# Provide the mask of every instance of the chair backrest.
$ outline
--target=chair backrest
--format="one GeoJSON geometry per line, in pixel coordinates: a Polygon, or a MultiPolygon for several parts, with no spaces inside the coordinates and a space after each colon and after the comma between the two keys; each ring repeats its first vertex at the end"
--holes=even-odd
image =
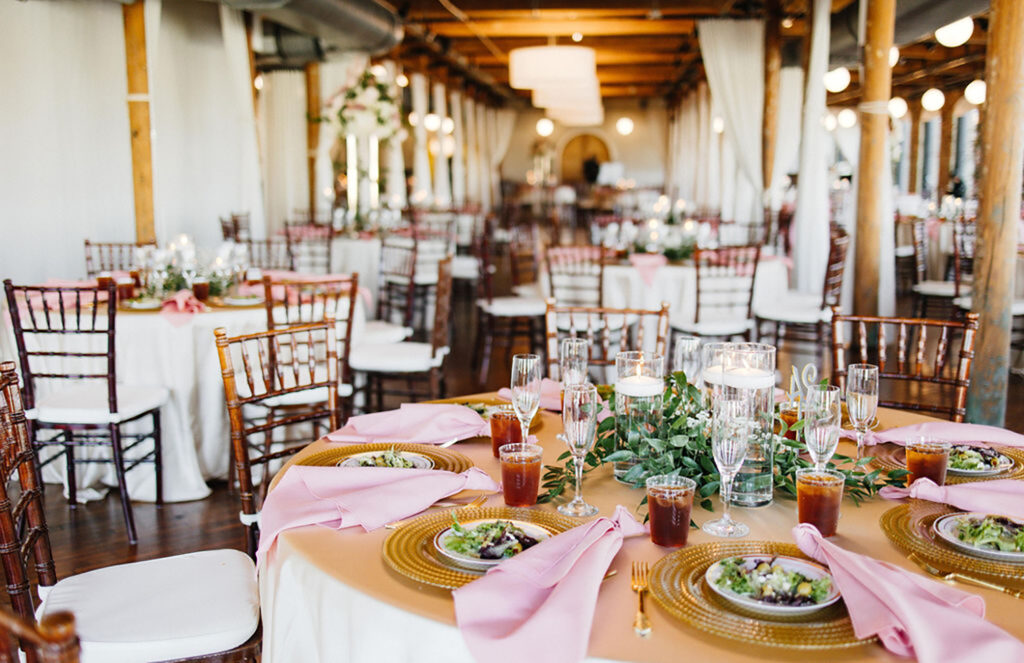
{"type": "Polygon", "coordinates": [[[93,242],[87,239],[84,242],[84,249],[86,272],[87,278],[95,278],[100,272],[121,271],[128,271],[136,266],[135,250],[145,246],[156,246],[155,242],[93,242]]]}
{"type": "Polygon", "coordinates": [[[537,282],[539,276],[538,243],[535,226],[530,225],[525,227],[517,226],[513,229],[509,246],[509,255],[511,270],[511,280],[513,285],[525,285],[537,282]]]}
{"type": "Polygon", "coordinates": [[[114,302],[116,289],[112,283],[105,290],[98,287],[33,286],[13,285],[9,278],[4,286],[22,374],[25,381],[25,400],[29,409],[35,408],[39,380],[106,380],[110,413],[117,412],[116,355],[115,332],[116,307],[105,302],[114,302]]]}
{"type": "Polygon", "coordinates": [[[604,268],[610,254],[603,246],[576,245],[574,246],[550,247],[544,252],[547,272],[547,295],[553,298],[560,304],[575,306],[603,306],[604,268]]]}
{"type": "Polygon", "coordinates": [[[973,270],[976,240],[977,225],[973,222],[960,219],[953,222],[953,266],[954,272],[955,294],[958,297],[969,289],[973,279],[973,270]]]}
{"type": "Polygon", "coordinates": [[[493,261],[491,238],[495,228],[495,216],[488,215],[483,219],[482,232],[474,235],[472,247],[472,251],[477,259],[480,277],[477,281],[477,298],[491,304],[494,297],[494,274],[498,271],[493,261]]]}
{"type": "Polygon", "coordinates": [[[19,387],[15,362],[0,362],[0,561],[3,567],[10,604],[19,616],[34,623],[33,593],[30,587],[30,573],[34,571],[36,583],[42,586],[53,586],[57,581],[44,510],[44,497],[26,417],[22,391],[19,387]]]}
{"type": "Polygon", "coordinates": [[[914,246],[915,283],[921,283],[927,280],[927,244],[928,238],[927,234],[926,221],[922,219],[917,219],[912,224],[913,248],[914,246]]]}
{"type": "Polygon", "coordinates": [[[725,319],[749,319],[751,315],[755,277],[760,255],[760,245],[747,245],[695,250],[694,257],[696,268],[696,288],[697,296],[694,322],[698,322],[725,319]]]}
{"type": "Polygon", "coordinates": [[[438,263],[438,276],[435,299],[435,309],[431,337],[432,355],[436,357],[439,350],[449,347],[452,291],[452,256],[447,256],[438,263]]]}
{"type": "Polygon", "coordinates": [[[302,222],[285,224],[285,234],[288,240],[295,269],[305,272],[329,274],[331,270],[333,241],[332,240],[332,227],[302,222]]]}
{"type": "MultiPolygon", "coordinates": [[[[336,329],[334,320],[328,317],[323,322],[233,337],[228,337],[225,329],[219,328],[214,331],[230,421],[232,457],[238,480],[242,513],[251,516],[258,513],[259,506],[253,486],[253,466],[262,467],[264,486],[269,480],[268,471],[270,462],[293,454],[310,441],[306,439],[299,445],[290,445],[287,440],[274,439],[274,444],[285,446],[275,451],[267,442],[277,429],[301,423],[327,419],[332,430],[339,428],[338,369],[336,350],[336,329]],[[320,388],[326,389],[327,398],[303,408],[300,412],[264,420],[247,420],[243,415],[244,405],[259,404],[272,398],[320,388]],[[254,455],[250,452],[261,442],[265,452],[254,455]]],[[[253,523],[249,528],[249,553],[254,552],[258,541],[258,527],[253,523]]]]}
{"type": "Polygon", "coordinates": [[[241,241],[246,247],[250,266],[261,269],[282,270],[294,270],[294,258],[289,237],[286,233],[283,237],[270,238],[258,240],[250,239],[241,241]]]}
{"type": "Polygon", "coordinates": [[[241,213],[231,213],[229,217],[219,217],[222,233],[222,239],[226,241],[234,241],[236,242],[249,239],[250,227],[250,212],[245,212],[241,213]]]}
{"type": "Polygon", "coordinates": [[[823,289],[822,309],[838,305],[842,290],[846,258],[850,240],[848,235],[844,230],[830,235],[830,249],[823,289]]]}
{"type": "Polygon", "coordinates": [[[412,214],[412,222],[411,227],[413,236],[419,240],[432,240],[442,242],[446,245],[446,249],[454,250],[456,238],[456,218],[453,212],[430,212],[416,209],[412,214]]]}
{"type": "Polygon", "coordinates": [[[546,337],[546,357],[549,378],[559,379],[559,343],[564,338],[584,337],[590,342],[589,366],[614,366],[617,353],[635,350],[652,350],[666,356],[669,321],[669,305],[664,301],[658,310],[610,308],[601,307],[567,306],[548,298],[545,317],[546,337]],[[655,334],[653,339],[645,339],[645,328],[654,323],[655,334]]]}
{"type": "Polygon", "coordinates": [[[377,318],[384,320],[390,320],[394,312],[400,312],[403,325],[408,326],[412,324],[418,243],[407,238],[388,235],[382,240],[379,267],[377,318]]]}
{"type": "Polygon", "coordinates": [[[858,363],[874,363],[879,366],[880,387],[886,383],[898,393],[892,394],[880,389],[879,405],[901,409],[941,413],[958,423],[964,420],[979,315],[969,312],[963,320],[949,320],[843,315],[834,306],[832,322],[833,337],[832,360],[833,381],[845,392],[847,366],[850,361],[847,357],[848,344],[844,335],[847,323],[856,327],[855,349],[849,352],[858,363]],[[895,341],[896,361],[892,362],[889,356],[889,340],[895,341]],[[912,388],[913,384],[937,384],[933,389],[912,388]],[[955,345],[958,340],[959,349],[954,358],[955,345]]]}

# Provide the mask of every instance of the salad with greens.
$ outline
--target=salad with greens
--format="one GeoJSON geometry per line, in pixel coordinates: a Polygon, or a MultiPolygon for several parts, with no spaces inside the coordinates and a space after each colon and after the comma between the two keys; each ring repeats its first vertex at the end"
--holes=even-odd
{"type": "Polygon", "coordinates": [[[990,448],[970,445],[953,445],[950,450],[949,465],[951,469],[970,471],[983,471],[1000,469],[1007,461],[1006,457],[995,450],[990,448]]]}
{"type": "Polygon", "coordinates": [[[984,517],[968,516],[957,519],[954,531],[959,540],[978,548],[996,550],[1004,552],[1024,552],[1024,524],[1014,521],[1002,516],[988,515],[984,517]]]}
{"type": "Polygon", "coordinates": [[[793,606],[815,605],[821,603],[828,597],[832,585],[830,577],[810,578],[797,571],[787,570],[777,563],[777,558],[767,558],[763,559],[737,557],[724,559],[719,562],[721,572],[715,582],[720,587],[741,596],[765,603],[793,606]]]}
{"type": "Polygon", "coordinates": [[[358,467],[379,467],[408,469],[416,467],[414,463],[392,447],[392,448],[381,453],[360,457],[358,460],[358,467]]]}
{"type": "Polygon", "coordinates": [[[537,544],[539,540],[529,535],[511,521],[497,520],[484,522],[472,527],[462,526],[453,512],[452,534],[444,540],[443,545],[450,551],[467,556],[482,559],[495,560],[509,558],[537,544]]]}

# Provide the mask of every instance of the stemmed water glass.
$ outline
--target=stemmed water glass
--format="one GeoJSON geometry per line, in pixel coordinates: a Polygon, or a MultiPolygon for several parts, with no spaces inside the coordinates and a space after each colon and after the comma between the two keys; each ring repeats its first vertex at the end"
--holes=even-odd
{"type": "Polygon", "coordinates": [[[702,377],[701,372],[702,362],[700,342],[699,337],[680,335],[675,338],[673,372],[683,371],[691,385],[700,386],[702,377]]]}
{"type": "Polygon", "coordinates": [[[587,379],[587,372],[589,353],[589,342],[583,338],[566,338],[561,341],[559,358],[560,366],[560,376],[563,386],[585,383],[587,379]]]}
{"type": "Polygon", "coordinates": [[[804,437],[807,448],[816,470],[823,471],[837,448],[841,418],[840,392],[838,387],[826,385],[812,385],[806,390],[802,407],[804,421],[804,437]]]}
{"type": "Polygon", "coordinates": [[[729,400],[723,399],[716,399],[713,405],[712,428],[712,449],[714,461],[720,473],[720,493],[723,506],[723,514],[720,519],[704,523],[702,529],[712,535],[722,537],[743,537],[749,533],[749,526],[732,520],[729,510],[733,480],[741,467],[747,453],[748,439],[753,429],[753,422],[751,412],[751,403],[746,399],[729,400]]]}
{"type": "Polygon", "coordinates": [[[527,441],[528,437],[529,426],[539,407],[541,391],[541,363],[538,355],[532,354],[517,354],[513,357],[511,381],[512,403],[521,426],[523,443],[527,441]]]}
{"type": "Polygon", "coordinates": [[[585,457],[595,441],[597,413],[600,405],[596,388],[590,383],[566,384],[564,391],[564,399],[562,412],[564,435],[560,436],[567,445],[572,456],[575,473],[575,498],[567,504],[558,506],[558,511],[565,515],[577,517],[591,516],[598,512],[598,508],[585,502],[582,497],[582,486],[585,457]]]}
{"type": "Polygon", "coordinates": [[[879,384],[879,366],[868,364],[849,364],[847,372],[846,400],[850,419],[856,432],[856,436],[859,458],[867,431],[875,417],[877,412],[879,384]]]}

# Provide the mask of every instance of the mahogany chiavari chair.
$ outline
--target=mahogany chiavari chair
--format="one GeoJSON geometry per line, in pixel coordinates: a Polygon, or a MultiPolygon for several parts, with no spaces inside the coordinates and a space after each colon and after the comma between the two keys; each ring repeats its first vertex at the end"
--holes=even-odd
{"type": "Polygon", "coordinates": [[[415,279],[417,260],[417,246],[416,242],[400,241],[397,237],[389,235],[382,240],[379,268],[377,318],[389,322],[397,321],[405,327],[412,327],[415,298],[415,279]]]}
{"type": "Polygon", "coordinates": [[[238,242],[250,239],[250,212],[243,212],[241,213],[232,213],[227,217],[220,217],[220,222],[223,240],[238,242]]]}
{"type": "Polygon", "coordinates": [[[600,246],[576,245],[570,246],[548,247],[545,253],[545,260],[547,272],[547,296],[556,300],[560,304],[576,306],[602,306],[604,301],[604,268],[611,254],[608,249],[600,246]]]}
{"type": "Polygon", "coordinates": [[[512,291],[518,296],[544,299],[546,295],[539,282],[540,270],[540,261],[537,256],[542,255],[542,249],[535,223],[534,224],[518,225],[513,228],[508,249],[511,272],[512,291]]]}
{"type": "Polygon", "coordinates": [[[287,234],[282,237],[258,240],[248,239],[239,241],[246,246],[249,266],[261,269],[294,271],[294,258],[289,237],[287,234]]]}
{"type": "Polygon", "coordinates": [[[74,617],[69,611],[55,612],[45,616],[37,624],[9,612],[5,609],[0,609],[0,663],[17,663],[22,660],[38,663],[80,663],[80,649],[75,629],[74,617]],[[18,640],[25,654],[23,660],[19,655],[18,640]]]}
{"type": "Polygon", "coordinates": [[[752,309],[755,277],[760,257],[760,245],[747,245],[694,250],[696,288],[695,312],[692,320],[677,316],[671,322],[671,328],[695,336],[730,338],[734,336],[743,336],[749,340],[754,324],[752,309]]]}
{"type": "Polygon", "coordinates": [[[956,422],[963,422],[978,324],[978,314],[967,313],[964,320],[941,320],[913,318],[841,315],[835,308],[832,323],[833,336],[832,359],[833,382],[845,392],[847,364],[853,362],[878,364],[880,381],[879,406],[941,414],[956,422]],[[851,349],[844,336],[847,323],[855,327],[855,347],[851,349]],[[896,362],[891,361],[890,342],[895,344],[896,362]],[[853,359],[848,359],[848,349],[853,359]]]}
{"type": "Polygon", "coordinates": [[[168,399],[168,389],[154,385],[127,385],[117,383],[116,334],[116,307],[105,303],[115,301],[115,289],[112,285],[103,290],[97,287],[14,286],[8,278],[4,283],[25,389],[25,396],[35,450],[58,445],[63,450],[40,462],[43,466],[64,456],[69,500],[73,509],[77,501],[76,465],[111,464],[116,475],[129,542],[138,542],[125,473],[146,462],[154,466],[157,505],[163,503],[161,426],[160,409],[168,399]],[[121,426],[149,419],[151,432],[125,432],[121,426]],[[99,447],[110,448],[110,456],[99,453],[99,447]]]}
{"type": "MultiPolygon", "coordinates": [[[[225,548],[100,568],[57,581],[45,514],[43,492],[14,361],[0,363],[0,555],[10,604],[21,620],[33,626],[38,623],[46,641],[45,652],[26,652],[26,661],[77,661],[79,643],[83,659],[94,661],[243,661],[255,663],[259,652],[259,599],[253,562],[242,552],[225,548]],[[36,607],[33,585],[37,585],[41,603],[36,607]],[[74,614],[74,621],[67,620],[66,613],[74,614]],[[73,637],[77,622],[78,640],[73,637]]],[[[17,633],[24,640],[33,641],[31,634],[17,633]]]]}
{"type": "Polygon", "coordinates": [[[953,238],[953,253],[950,258],[945,280],[926,280],[925,275],[927,264],[927,235],[924,221],[920,222],[920,231],[915,224],[915,259],[917,263],[918,281],[913,287],[917,316],[924,317],[946,318],[956,316],[955,298],[970,296],[973,277],[973,267],[975,236],[975,223],[961,220],[947,222],[952,224],[953,238]]]}
{"type": "Polygon", "coordinates": [[[87,278],[94,278],[102,272],[129,271],[136,265],[135,254],[136,249],[147,246],[156,246],[156,242],[93,242],[87,239],[84,242],[84,249],[86,272],[87,278]]]}
{"type": "Polygon", "coordinates": [[[319,274],[327,274],[331,273],[333,238],[333,232],[330,226],[317,225],[303,222],[285,224],[285,232],[291,251],[294,268],[303,272],[319,274]]]}
{"type": "Polygon", "coordinates": [[[339,428],[337,341],[335,321],[328,316],[323,322],[230,337],[223,327],[214,331],[230,421],[232,458],[241,501],[241,521],[246,528],[248,551],[254,555],[259,541],[258,513],[270,479],[271,464],[295,453],[314,438],[308,436],[292,439],[275,437],[274,430],[327,419],[330,431],[339,428]],[[245,418],[243,410],[247,406],[267,407],[268,400],[288,398],[306,391],[315,393],[308,408],[277,418],[269,416],[263,420],[245,418]],[[255,490],[253,467],[261,468],[261,489],[258,495],[255,490]]]}
{"type": "Polygon", "coordinates": [[[550,379],[559,379],[559,343],[564,338],[586,337],[590,345],[588,365],[594,367],[614,367],[618,352],[637,350],[655,351],[666,357],[669,325],[669,305],[664,302],[655,310],[561,305],[551,298],[546,303],[545,323],[546,333],[546,360],[550,379]]]}

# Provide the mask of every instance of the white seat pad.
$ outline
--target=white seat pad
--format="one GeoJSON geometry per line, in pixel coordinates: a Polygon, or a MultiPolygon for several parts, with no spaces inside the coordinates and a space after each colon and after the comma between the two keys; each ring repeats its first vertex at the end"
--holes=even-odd
{"type": "Polygon", "coordinates": [[[479,275],[479,262],[477,258],[473,256],[463,255],[455,255],[451,261],[452,279],[476,280],[479,275]]]}
{"type": "Polygon", "coordinates": [[[259,599],[254,564],[248,556],[237,550],[222,549],[187,554],[103,568],[66,578],[50,588],[37,612],[39,616],[62,610],[74,613],[84,663],[134,663],[165,660],[214,653],[233,648],[247,641],[256,630],[259,620],[259,599]]]}
{"type": "Polygon", "coordinates": [[[441,366],[444,357],[448,352],[447,348],[440,349],[436,356],[432,355],[432,346],[428,343],[403,342],[392,344],[368,344],[355,347],[350,356],[350,365],[353,370],[360,371],[395,373],[410,373],[425,372],[432,368],[441,366]]]}
{"type": "MultiPolygon", "coordinates": [[[[317,387],[270,397],[263,400],[261,404],[271,407],[298,405],[307,405],[327,401],[327,387],[317,387]]],[[[251,394],[244,372],[236,372],[235,378],[238,395],[242,398],[248,398],[251,394]]],[[[281,374],[284,388],[290,388],[295,385],[295,378],[290,365],[286,365],[281,374]]],[[[318,363],[314,372],[314,380],[318,382],[327,380],[327,369],[324,364],[318,363]]],[[[350,396],[353,392],[352,384],[339,383],[338,388],[339,396],[344,397],[350,396]]],[[[254,384],[257,396],[267,390],[261,376],[254,376],[254,384]]],[[[300,364],[299,384],[310,384],[305,364],[300,364]]]]}
{"type": "Polygon", "coordinates": [[[894,251],[895,257],[913,257],[915,249],[913,245],[903,245],[901,246],[896,246],[894,251]]]}
{"type": "Polygon", "coordinates": [[[530,317],[543,316],[546,311],[546,303],[543,299],[537,298],[517,297],[512,296],[493,298],[489,303],[484,299],[478,300],[478,304],[485,312],[498,317],[530,317]]]}
{"type": "Polygon", "coordinates": [[[512,285],[512,292],[517,296],[527,298],[538,298],[543,300],[547,295],[539,282],[535,282],[518,285],[512,285]]]}
{"type": "Polygon", "coordinates": [[[725,320],[709,320],[698,323],[691,321],[680,321],[671,323],[671,328],[704,336],[729,336],[743,334],[753,327],[753,320],[723,319],[725,320]]]}
{"type": "Polygon", "coordinates": [[[105,424],[122,422],[161,406],[168,400],[168,390],[161,386],[117,384],[118,413],[114,414],[109,413],[107,383],[102,380],[84,380],[43,396],[37,403],[37,407],[26,412],[27,418],[49,423],[105,424]]]}
{"type": "Polygon", "coordinates": [[[755,303],[754,311],[756,317],[774,321],[810,324],[830,321],[832,316],[830,308],[821,308],[822,296],[813,294],[789,291],[760,304],[755,303]]]}
{"type": "Polygon", "coordinates": [[[381,320],[366,321],[364,328],[359,336],[358,345],[367,344],[378,344],[397,343],[403,341],[411,335],[413,330],[409,327],[404,326],[381,320]]]}
{"type": "MultiPolygon", "coordinates": [[[[1013,317],[1020,316],[1024,316],[1024,298],[1013,300],[1011,310],[1011,314],[1013,317]]],[[[972,306],[972,300],[970,296],[954,298],[954,302],[960,309],[970,310],[972,306]]]]}
{"type": "MultiPolygon", "coordinates": [[[[927,296],[944,297],[953,297],[957,294],[954,281],[925,281],[913,286],[913,291],[918,294],[927,296]]],[[[971,288],[969,285],[961,284],[960,290],[962,294],[970,294],[971,288]]]]}

